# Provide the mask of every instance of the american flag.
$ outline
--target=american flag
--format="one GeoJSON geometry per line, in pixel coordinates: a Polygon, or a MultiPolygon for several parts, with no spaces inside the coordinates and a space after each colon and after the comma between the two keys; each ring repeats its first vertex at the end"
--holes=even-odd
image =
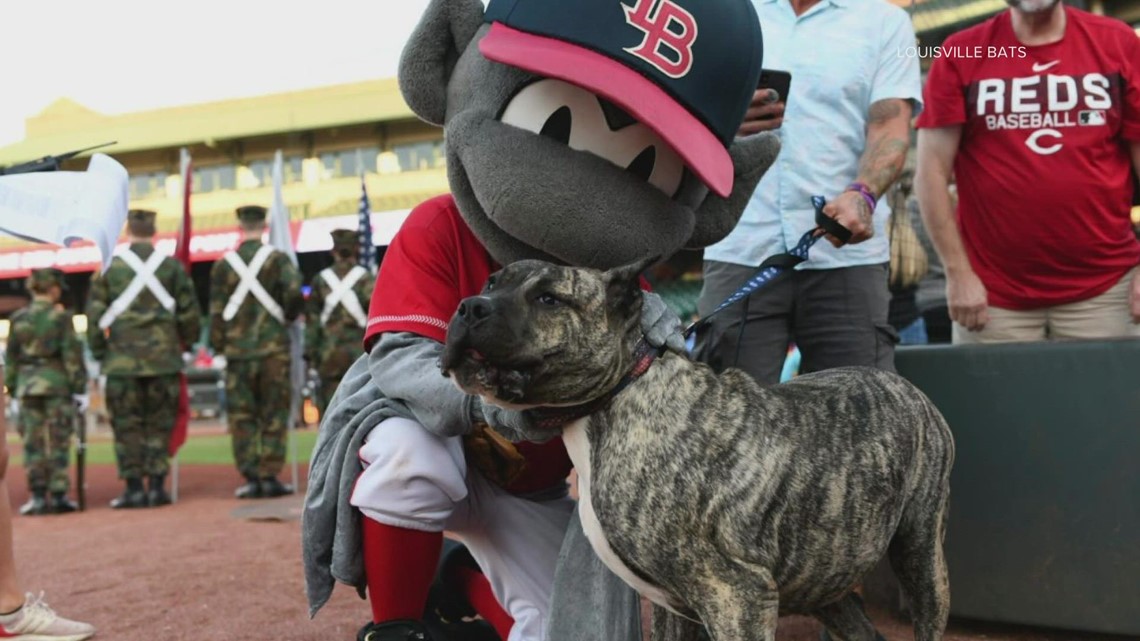
{"type": "Polygon", "coordinates": [[[377,254],[372,235],[371,209],[366,187],[365,178],[362,173],[361,178],[361,186],[362,190],[358,213],[359,264],[374,274],[377,272],[377,254]]]}

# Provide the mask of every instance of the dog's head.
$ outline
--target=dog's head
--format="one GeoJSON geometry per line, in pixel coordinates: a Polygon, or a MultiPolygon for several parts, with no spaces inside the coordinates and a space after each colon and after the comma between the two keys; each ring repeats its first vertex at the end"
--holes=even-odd
{"type": "Polygon", "coordinates": [[[533,407],[577,405],[596,399],[615,387],[632,366],[633,350],[641,336],[640,319],[642,296],[638,276],[655,258],[606,271],[565,267],[535,260],[515,262],[490,277],[482,294],[464,299],[450,322],[441,368],[465,392],[481,396],[488,402],[515,410],[533,407]]]}

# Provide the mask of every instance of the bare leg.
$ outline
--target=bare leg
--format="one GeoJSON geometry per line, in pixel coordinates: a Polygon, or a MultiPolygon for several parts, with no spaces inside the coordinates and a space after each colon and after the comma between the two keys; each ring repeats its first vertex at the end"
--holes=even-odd
{"type": "MultiPolygon", "coordinates": [[[[8,494],[7,479],[10,455],[7,445],[7,423],[4,411],[6,404],[2,385],[0,385],[0,456],[0,616],[0,633],[7,637],[15,636],[26,638],[28,634],[38,634],[38,638],[57,638],[86,639],[95,634],[95,628],[89,624],[70,620],[58,615],[40,598],[26,599],[20,584],[15,565],[12,529],[12,511],[8,494]]],[[[4,370],[0,366],[0,379],[4,370]]]]}
{"type": "Polygon", "coordinates": [[[16,571],[13,548],[12,521],[12,512],[7,483],[7,475],[10,455],[7,444],[8,424],[3,410],[7,405],[2,386],[0,386],[0,435],[4,436],[0,440],[0,613],[11,612],[21,607],[26,599],[21,588],[16,571]]]}

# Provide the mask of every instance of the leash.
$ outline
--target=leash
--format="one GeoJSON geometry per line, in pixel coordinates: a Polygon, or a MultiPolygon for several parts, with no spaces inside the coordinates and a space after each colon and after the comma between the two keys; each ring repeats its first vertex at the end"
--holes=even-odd
{"type": "MultiPolygon", "coordinates": [[[[782,274],[808,259],[811,247],[826,234],[830,234],[847,243],[852,233],[822,211],[827,201],[822,196],[812,196],[812,202],[815,212],[816,227],[804,234],[796,246],[788,252],[771,256],[761,264],[756,274],[708,315],[692,323],[682,334],[687,338],[699,328],[709,323],[711,318],[725,309],[747,298],[782,274]]],[[[666,351],[665,346],[653,347],[643,337],[635,347],[633,367],[616,386],[604,395],[584,404],[569,406],[548,406],[532,408],[525,411],[537,427],[548,430],[557,429],[572,421],[594,413],[608,406],[617,395],[646,372],[655,360],[666,351]]]]}
{"type": "Polygon", "coordinates": [[[826,201],[822,196],[812,196],[811,200],[815,211],[815,221],[817,226],[803,235],[795,247],[787,252],[771,256],[762,263],[755,274],[708,315],[697,320],[684,330],[683,335],[686,339],[699,329],[710,323],[712,318],[725,309],[747,298],[779,276],[786,273],[809,258],[809,251],[821,237],[828,234],[832,235],[844,242],[848,241],[852,235],[851,231],[823,212],[826,201]]]}

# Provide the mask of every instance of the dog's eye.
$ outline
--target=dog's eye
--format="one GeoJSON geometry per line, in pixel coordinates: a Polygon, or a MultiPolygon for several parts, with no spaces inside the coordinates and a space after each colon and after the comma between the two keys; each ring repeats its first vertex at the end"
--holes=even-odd
{"type": "Polygon", "coordinates": [[[564,303],[563,301],[554,295],[548,292],[545,292],[536,297],[536,301],[542,305],[551,306],[558,306],[564,303]]]}
{"type": "Polygon", "coordinates": [[[492,275],[486,283],[483,292],[489,292],[494,289],[496,283],[498,278],[497,275],[492,275]]]}

